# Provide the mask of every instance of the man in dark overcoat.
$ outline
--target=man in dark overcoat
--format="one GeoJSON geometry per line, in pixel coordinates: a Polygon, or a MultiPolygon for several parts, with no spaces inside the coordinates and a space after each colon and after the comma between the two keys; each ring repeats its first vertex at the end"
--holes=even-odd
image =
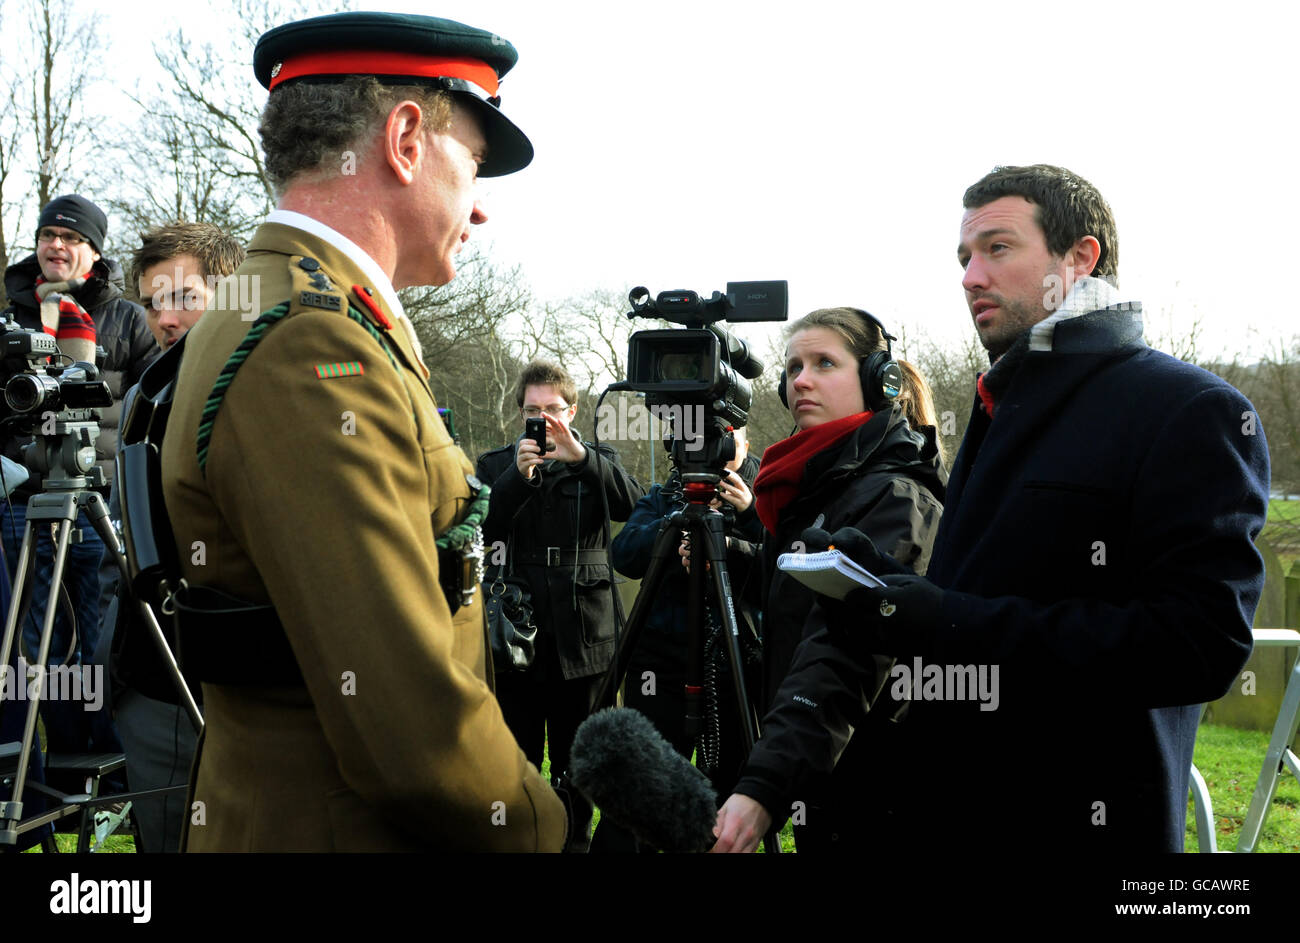
{"type": "MultiPolygon", "coordinates": [[[[911,702],[904,753],[881,760],[904,781],[890,808],[880,809],[881,838],[920,848],[930,841],[972,850],[1031,837],[1040,847],[1109,854],[1182,850],[1189,777],[1200,705],[1223,695],[1235,682],[1252,649],[1251,624],[1265,576],[1254,542],[1266,518],[1270,465],[1262,428],[1248,399],[1220,378],[1145,345],[1140,308],[1117,288],[1117,236],[1111,210],[1093,185],[1061,167],[998,167],[966,191],[958,252],[967,304],[992,366],[980,376],[970,424],[952,470],[944,513],[927,573],[885,575],[886,588],[853,592],[842,604],[821,597],[826,626],[807,637],[782,694],[785,709],[766,720],[764,734],[801,742],[803,755],[834,764],[836,739],[854,717],[852,669],[841,671],[841,690],[811,708],[798,702],[799,669],[830,643],[843,651],[846,665],[875,652],[898,656],[884,693],[911,702]]],[[[722,816],[720,851],[752,845],[753,823],[722,816]]],[[[877,572],[892,570],[887,557],[862,560],[877,572]]]]}

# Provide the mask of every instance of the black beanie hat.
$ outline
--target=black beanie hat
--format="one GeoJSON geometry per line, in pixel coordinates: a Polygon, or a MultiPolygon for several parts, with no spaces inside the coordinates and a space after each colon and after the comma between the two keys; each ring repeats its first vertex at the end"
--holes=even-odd
{"type": "Polygon", "coordinates": [[[107,227],[107,220],[103,210],[87,199],[75,193],[54,198],[42,209],[38,222],[38,229],[48,226],[58,226],[76,231],[87,238],[96,252],[102,253],[107,227]]]}

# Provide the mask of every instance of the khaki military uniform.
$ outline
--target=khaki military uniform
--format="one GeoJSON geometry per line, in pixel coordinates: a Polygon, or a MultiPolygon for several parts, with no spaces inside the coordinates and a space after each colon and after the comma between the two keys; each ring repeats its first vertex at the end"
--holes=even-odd
{"type": "Polygon", "coordinates": [[[190,333],[163,450],[164,492],[187,580],[276,608],[305,680],[304,687],[203,686],[207,724],[192,784],[192,802],[202,803],[188,827],[187,848],[194,851],[467,850],[559,851],[567,829],[563,805],[516,745],[489,686],[481,599],[452,615],[439,584],[435,537],[462,519],[473,496],[465,454],[450,441],[406,332],[359,268],[330,243],[290,226],[268,223],[259,229],[235,278],[257,278],[264,310],[289,298],[289,314],[269,329],[238,370],[216,415],[204,473],[195,454],[200,415],[221,369],[252,326],[231,303],[208,311],[190,333]],[[350,302],[387,339],[394,360],[368,330],[345,314],[350,302]]]}

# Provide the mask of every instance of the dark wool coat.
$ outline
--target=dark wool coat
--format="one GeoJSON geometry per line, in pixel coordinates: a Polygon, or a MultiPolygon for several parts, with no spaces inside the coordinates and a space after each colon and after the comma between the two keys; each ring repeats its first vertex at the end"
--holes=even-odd
{"type": "Polygon", "coordinates": [[[515,463],[515,443],[481,454],[477,463],[477,477],[492,487],[489,514],[483,525],[485,544],[509,540],[515,573],[529,581],[538,631],[552,633],[565,679],[587,677],[605,672],[614,654],[614,617],[609,568],[605,552],[603,488],[611,521],[625,521],[645,491],[623,468],[614,449],[600,445],[600,462],[591,458],[596,446],[584,441],[588,454],[584,461],[571,465],[553,460],[546,461],[529,481],[523,478],[515,463]],[[565,555],[578,550],[591,551],[578,566],[557,556],[556,565],[520,561],[530,554],[546,554],[548,546],[565,555]]]}
{"type": "MultiPolygon", "coordinates": [[[[991,420],[978,401],[951,476],[946,504],[927,577],[945,591],[938,620],[917,627],[895,648],[899,665],[999,667],[996,709],[981,710],[978,699],[913,699],[901,744],[880,757],[875,779],[898,777],[891,799],[881,800],[874,833],[881,841],[979,851],[1030,839],[1043,849],[1113,853],[1182,850],[1189,775],[1200,704],[1225,694],[1251,651],[1251,624],[1265,576],[1253,542],[1265,522],[1270,467],[1264,437],[1250,402],[1220,378],[1145,346],[1139,309],[1116,306],[1057,323],[1049,350],[1027,350],[995,399],[991,420]]],[[[817,662],[801,653],[830,691],[813,716],[782,690],[780,741],[798,740],[808,768],[830,769],[861,714],[862,680],[880,681],[848,657],[817,662]]],[[[810,635],[809,650],[834,649],[823,626],[810,635]]],[[[881,700],[894,696],[892,680],[881,700]]]]}
{"type": "MultiPolygon", "coordinates": [[[[1056,847],[1180,851],[1199,705],[1226,693],[1250,654],[1252,620],[1264,583],[1264,566],[1253,544],[1266,519],[1270,463],[1262,429],[1249,401],[1221,378],[1145,346],[1140,311],[1117,306],[1057,324],[1050,351],[1030,351],[996,404],[992,420],[977,407],[955,463],[947,507],[928,576],[950,592],[933,637],[919,654],[938,664],[1000,664],[1001,692],[997,710],[973,710],[970,703],[914,701],[915,747],[935,765],[965,771],[958,789],[918,789],[912,796],[947,800],[917,816],[939,829],[962,822],[989,834],[1019,822],[1056,847]]],[[[948,780],[930,771],[927,786],[948,780]]]]}
{"type": "MultiPolygon", "coordinates": [[[[117,436],[122,414],[121,399],[127,389],[137,382],[147,366],[161,353],[149,329],[143,307],[123,297],[124,285],[122,270],[116,260],[100,259],[93,266],[86,284],[73,296],[93,320],[96,331],[96,343],[105,349],[102,378],[108,382],[114,402],[101,410],[101,432],[96,442],[97,463],[103,469],[106,481],[112,482],[117,436]]],[[[36,281],[41,274],[37,257],[33,254],[8,267],[4,275],[10,306],[3,312],[28,330],[42,330],[39,303],[35,295],[36,281]]],[[[31,437],[5,436],[4,455],[21,462],[21,448],[31,437]]],[[[40,477],[35,474],[17,490],[20,502],[40,490],[40,477]]]]}

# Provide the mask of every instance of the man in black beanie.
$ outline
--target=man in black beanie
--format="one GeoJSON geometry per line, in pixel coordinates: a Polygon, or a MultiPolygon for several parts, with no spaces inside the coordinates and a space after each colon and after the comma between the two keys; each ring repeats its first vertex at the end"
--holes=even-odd
{"type": "MultiPolygon", "coordinates": [[[[120,398],[124,390],[136,382],[158,352],[142,307],[125,299],[122,269],[116,261],[101,257],[108,224],[103,210],[81,195],[58,196],[43,208],[38,218],[35,252],[7,268],[4,279],[10,305],[3,313],[23,328],[54,334],[63,353],[74,360],[94,361],[96,343],[107,353],[99,367],[113,394],[114,404],[101,410],[101,433],[96,442],[96,458],[106,477],[102,493],[107,497],[116,449],[116,431],[121,419],[120,398]]],[[[48,656],[51,664],[88,664],[99,635],[98,564],[104,545],[83,513],[78,521],[83,539],[69,546],[63,582],[71,597],[76,617],[75,630],[59,612],[48,656]]],[[[47,749],[53,752],[121,751],[107,711],[86,710],[86,703],[50,701],[41,703],[47,734],[47,749]]],[[[29,615],[21,630],[21,653],[29,664],[36,662],[52,572],[53,545],[46,529],[38,544],[29,615]]],[[[0,522],[6,565],[12,580],[24,533],[27,498],[41,490],[41,475],[32,470],[29,478],[14,490],[0,522]]],[[[32,437],[17,434],[9,426],[0,436],[4,456],[22,462],[21,448],[32,437]]]]}

